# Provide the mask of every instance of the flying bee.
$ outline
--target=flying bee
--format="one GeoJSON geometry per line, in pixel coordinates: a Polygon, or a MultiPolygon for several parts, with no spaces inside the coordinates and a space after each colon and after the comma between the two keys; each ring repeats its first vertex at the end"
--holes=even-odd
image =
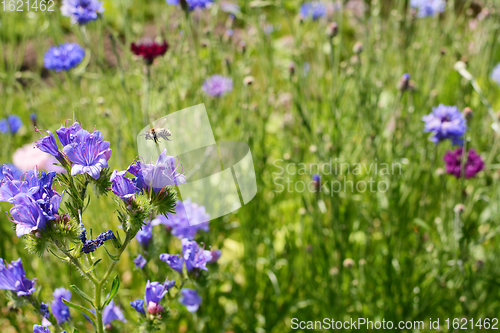
{"type": "Polygon", "coordinates": [[[145,134],[145,139],[148,140],[153,140],[157,145],[158,143],[160,138],[165,140],[167,141],[171,141],[170,137],[171,135],[171,131],[165,128],[156,128],[156,129],[152,127],[145,134]]]}

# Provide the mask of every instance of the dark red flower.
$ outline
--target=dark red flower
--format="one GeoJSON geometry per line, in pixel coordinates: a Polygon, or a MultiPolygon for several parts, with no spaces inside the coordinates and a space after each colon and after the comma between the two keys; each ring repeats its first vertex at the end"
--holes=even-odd
{"type": "MultiPolygon", "coordinates": [[[[446,172],[449,174],[453,174],[455,177],[460,178],[462,171],[461,165],[462,155],[462,148],[459,148],[454,151],[449,151],[445,154],[444,159],[446,163],[446,172]]],[[[474,149],[469,149],[467,159],[464,167],[465,177],[468,178],[474,177],[477,173],[484,169],[484,163],[479,155],[475,151],[474,149]]]]}
{"type": "Polygon", "coordinates": [[[131,51],[136,55],[140,56],[144,58],[147,64],[152,64],[153,60],[157,57],[165,54],[169,47],[168,43],[164,40],[162,44],[154,42],[134,43],[131,44],[131,51]]]}

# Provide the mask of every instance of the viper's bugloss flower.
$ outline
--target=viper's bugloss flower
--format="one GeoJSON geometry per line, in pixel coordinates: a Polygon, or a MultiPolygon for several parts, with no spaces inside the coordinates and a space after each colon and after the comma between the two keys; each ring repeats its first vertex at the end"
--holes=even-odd
{"type": "Polygon", "coordinates": [[[20,193],[14,197],[14,205],[10,210],[12,218],[12,222],[16,224],[16,235],[19,237],[30,233],[33,231],[44,231],[46,228],[47,217],[43,213],[41,208],[37,202],[30,196],[25,193],[20,193]]]}
{"type": "Polygon", "coordinates": [[[185,306],[189,312],[196,312],[198,309],[202,301],[201,297],[196,290],[187,288],[182,288],[181,291],[182,296],[180,297],[179,302],[185,306]]]}
{"type": "Polygon", "coordinates": [[[36,290],[34,287],[36,279],[31,280],[27,278],[23,266],[21,259],[15,261],[11,261],[11,264],[6,264],[2,258],[0,258],[0,289],[9,290],[16,292],[17,296],[23,296],[30,295],[36,290]]]}
{"type": "Polygon", "coordinates": [[[65,43],[60,45],[50,47],[44,56],[44,64],[45,68],[58,72],[63,71],[67,71],[75,67],[82,62],[85,56],[85,50],[76,43],[65,43]]]}
{"type": "Polygon", "coordinates": [[[70,301],[72,295],[70,291],[64,288],[57,288],[53,293],[54,299],[52,303],[52,312],[57,321],[59,325],[67,321],[69,321],[70,317],[70,313],[69,308],[66,304],[63,303],[62,299],[67,299],[65,300],[70,301]]]}
{"type": "Polygon", "coordinates": [[[104,308],[102,316],[104,326],[105,325],[109,325],[112,321],[117,320],[121,321],[125,323],[127,322],[121,310],[118,306],[117,307],[112,299],[111,302],[104,308]]]}
{"type": "Polygon", "coordinates": [[[313,20],[317,20],[322,17],[326,15],[327,9],[325,5],[320,1],[311,1],[302,4],[299,11],[301,16],[304,18],[312,18],[313,20]]]}
{"type": "Polygon", "coordinates": [[[130,178],[124,177],[127,171],[116,172],[118,170],[114,170],[110,178],[112,185],[112,189],[113,193],[125,201],[129,201],[134,195],[137,191],[137,186],[130,178]]]}
{"type": "Polygon", "coordinates": [[[183,260],[181,256],[179,255],[171,255],[167,253],[162,253],[164,254],[160,254],[160,260],[164,261],[165,262],[174,270],[182,274],[183,266],[183,260]]]}
{"type": "Polygon", "coordinates": [[[500,63],[498,63],[494,68],[490,76],[491,79],[499,85],[500,85],[500,63]]]}
{"type": "Polygon", "coordinates": [[[131,50],[135,55],[140,56],[145,60],[147,64],[152,64],[155,58],[164,55],[167,51],[169,47],[168,43],[164,40],[162,44],[151,41],[140,43],[131,43],[131,50]]]}
{"type": "Polygon", "coordinates": [[[98,18],[98,14],[101,14],[104,10],[103,6],[103,2],[96,0],[63,0],[61,8],[61,12],[63,16],[70,17],[73,24],[77,23],[81,25],[85,24],[98,18]]]}
{"type": "Polygon", "coordinates": [[[133,181],[135,182],[138,189],[142,190],[153,189],[156,193],[166,186],[185,184],[186,183],[186,179],[182,172],[178,172],[179,165],[176,165],[176,158],[172,156],[166,156],[167,150],[164,149],[154,164],[147,164],[141,161],[138,161],[130,165],[127,171],[136,177],[133,181]]]}
{"type": "Polygon", "coordinates": [[[147,261],[140,253],[133,261],[136,267],[142,269],[143,269],[146,264],[147,264],[147,261]]]}
{"type": "Polygon", "coordinates": [[[136,300],[130,302],[130,304],[138,313],[145,314],[144,305],[144,300],[140,299],[136,299],[136,300]]]}
{"type": "Polygon", "coordinates": [[[23,125],[22,121],[20,117],[16,115],[9,115],[7,118],[0,120],[0,132],[5,134],[8,133],[14,134],[18,132],[18,131],[22,126],[23,125]]]}
{"type": "Polygon", "coordinates": [[[206,213],[204,206],[200,206],[195,203],[193,204],[189,198],[183,201],[177,201],[175,209],[176,213],[174,214],[168,213],[168,218],[163,215],[158,216],[152,221],[153,225],[160,224],[167,226],[171,231],[172,235],[180,239],[186,238],[190,240],[194,239],[197,232],[201,230],[208,232],[209,228],[208,222],[210,219],[210,215],[206,213]]]}
{"type": "Polygon", "coordinates": [[[61,158],[61,154],[59,150],[54,136],[51,131],[47,131],[48,135],[40,139],[36,142],[36,147],[42,151],[51,155],[57,159],[61,158]]]}
{"type": "Polygon", "coordinates": [[[211,259],[208,263],[211,264],[215,263],[220,259],[221,255],[221,250],[219,249],[215,250],[210,250],[212,258],[211,259]]]}
{"type": "Polygon", "coordinates": [[[40,305],[40,312],[44,318],[49,318],[50,316],[50,314],[49,305],[42,302],[40,305]]]}
{"type": "Polygon", "coordinates": [[[73,177],[74,175],[88,173],[93,179],[98,179],[103,168],[108,168],[108,161],[111,155],[110,143],[107,141],[103,141],[102,133],[98,130],[92,133],[85,130],[81,129],[74,136],[73,142],[67,145],[63,149],[63,151],[72,163],[71,174],[73,177]]]}
{"type": "MultiPolygon", "coordinates": [[[[46,327],[39,325],[34,325],[33,328],[33,333],[51,333],[51,332],[48,327],[46,327]]],[[[66,331],[63,331],[63,333],[66,333],[66,331]]]]}
{"type": "Polygon", "coordinates": [[[233,90],[233,82],[231,78],[220,75],[213,75],[205,80],[202,87],[203,92],[211,96],[215,97],[219,97],[233,90]]]}
{"type": "MultiPolygon", "coordinates": [[[[9,163],[9,164],[0,165],[0,181],[4,179],[5,178],[4,171],[4,167],[6,167],[5,171],[6,173],[11,175],[13,179],[19,180],[23,172],[14,165],[9,163]]],[[[1,181],[0,183],[1,185],[1,181]]]]}
{"type": "Polygon", "coordinates": [[[156,314],[164,312],[164,309],[160,304],[152,302],[149,302],[147,309],[150,314],[156,314]]]}
{"type": "MultiPolygon", "coordinates": [[[[457,178],[460,178],[462,174],[462,154],[463,150],[461,146],[454,151],[449,151],[445,154],[444,159],[446,166],[446,172],[453,175],[457,178]]],[[[471,178],[484,169],[484,162],[474,149],[469,149],[467,158],[465,162],[465,166],[463,167],[465,178],[471,178]]]]}
{"type": "Polygon", "coordinates": [[[429,17],[443,12],[445,8],[446,2],[443,0],[410,0],[410,6],[418,11],[417,17],[429,17]]]}
{"type": "Polygon", "coordinates": [[[76,133],[77,133],[81,130],[81,126],[79,122],[74,122],[71,126],[67,127],[68,126],[62,125],[61,126],[56,132],[60,142],[64,146],[71,144],[74,141],[76,133]]]}
{"type": "MultiPolygon", "coordinates": [[[[184,0],[187,3],[189,10],[193,10],[197,8],[202,9],[204,9],[210,6],[213,2],[213,0],[184,0]]],[[[172,5],[179,5],[183,0],[166,0],[167,4],[172,5]]]]}
{"type": "Polygon", "coordinates": [[[168,291],[167,286],[158,282],[150,282],[148,279],[147,284],[145,290],[145,301],[148,305],[148,307],[150,302],[157,303],[159,303],[164,296],[165,296],[168,291]]]}
{"type": "Polygon", "coordinates": [[[459,145],[463,142],[462,138],[466,131],[467,126],[466,124],[466,120],[463,115],[456,106],[448,106],[441,104],[439,106],[433,107],[433,111],[428,115],[424,116],[422,119],[425,123],[424,132],[429,132],[433,133],[429,140],[437,144],[441,141],[448,139],[450,139],[454,145],[459,145]]]}
{"type": "Polygon", "coordinates": [[[110,230],[101,233],[97,236],[95,240],[93,239],[87,239],[87,232],[83,224],[80,224],[80,231],[81,229],[80,239],[83,245],[82,246],[81,252],[85,253],[89,253],[94,252],[98,248],[103,245],[105,241],[116,239],[116,237],[112,231],[110,230]]]}
{"type": "Polygon", "coordinates": [[[145,225],[143,225],[141,229],[137,232],[136,236],[135,236],[138,242],[145,248],[147,248],[152,237],[152,227],[153,227],[150,221],[147,221],[145,225]]]}
{"type": "Polygon", "coordinates": [[[196,269],[207,270],[206,265],[212,258],[211,252],[203,249],[205,248],[200,248],[196,241],[190,241],[186,238],[181,240],[182,248],[183,258],[185,262],[188,273],[196,269]]]}

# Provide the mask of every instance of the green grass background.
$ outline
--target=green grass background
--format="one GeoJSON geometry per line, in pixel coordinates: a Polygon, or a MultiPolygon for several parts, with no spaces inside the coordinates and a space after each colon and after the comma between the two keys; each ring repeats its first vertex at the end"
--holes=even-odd
{"type": "MultiPolygon", "coordinates": [[[[425,320],[431,318],[499,318],[500,309],[499,139],[491,127],[493,121],[471,84],[453,68],[457,60],[465,61],[495,111],[500,108],[499,87],[488,76],[500,58],[499,37],[500,7],[496,1],[478,1],[492,13],[480,21],[468,1],[449,1],[444,15],[420,19],[413,17],[406,1],[366,1],[361,16],[347,6],[323,20],[301,22],[297,16],[300,1],[239,1],[242,11],[232,25],[233,37],[225,37],[229,17],[217,5],[186,20],[181,10],[160,0],[142,1],[105,1],[104,18],[86,25],[84,32],[61,16],[57,3],[55,12],[0,12],[0,73],[1,115],[19,114],[25,126],[17,136],[2,135],[1,162],[9,163],[16,148],[40,138],[29,121],[29,114],[37,113],[39,128],[54,130],[74,115],[86,129],[98,128],[114,149],[109,166],[122,171],[137,156],[136,133],[145,126],[142,113],[145,108],[144,67],[129,51],[130,43],[147,36],[167,39],[171,49],[152,65],[147,109],[151,119],[204,102],[217,140],[236,140],[250,144],[259,188],[256,198],[236,212],[210,222],[210,231],[197,239],[222,250],[220,265],[210,267],[211,279],[200,291],[204,301],[195,316],[175,301],[171,301],[172,315],[166,330],[171,332],[289,332],[291,318],[306,320],[369,318],[373,320],[425,320]],[[277,165],[327,163],[331,160],[351,164],[400,163],[401,173],[386,175],[363,174],[322,175],[322,181],[367,181],[371,178],[391,184],[386,192],[276,192],[277,165]],[[452,147],[448,141],[435,146],[423,131],[422,117],[440,103],[475,110],[466,135],[467,147],[473,147],[488,164],[475,179],[461,180],[438,171],[444,169],[443,155],[452,147]],[[81,66],[65,74],[50,73],[43,69],[43,55],[50,45],[73,40],[87,47],[87,57],[81,66]],[[210,98],[200,90],[205,78],[216,73],[232,77],[235,90],[220,98],[210,98]],[[401,93],[396,86],[403,73],[409,73],[416,89],[401,93]],[[324,32],[330,20],[339,23],[339,34],[331,41],[324,32]],[[361,41],[364,51],[356,57],[352,45],[361,41]],[[256,81],[245,87],[243,79],[250,74],[256,81]],[[456,204],[466,205],[463,214],[453,212],[456,204]],[[275,27],[271,35],[263,32],[268,23],[275,27]],[[289,63],[295,63],[295,74],[290,76],[289,63]],[[352,267],[342,264],[352,258],[352,267]]],[[[140,250],[135,240],[117,267],[122,283],[117,299],[129,323],[115,323],[112,332],[133,331],[135,315],[128,302],[143,295],[146,279],[161,280],[174,274],[158,257],[158,253],[179,251],[181,243],[156,226],[146,272],[135,271],[132,260],[140,250]]],[[[0,257],[10,261],[22,257],[28,278],[36,277],[41,299],[50,302],[53,289],[76,284],[84,290],[89,287],[74,269],[48,254],[39,259],[27,253],[4,212],[0,214],[0,257]]],[[[28,307],[14,310],[0,291],[1,332],[28,332],[39,319],[28,307]]],[[[93,198],[83,220],[97,233],[118,226],[113,198],[93,198]]],[[[82,331],[92,330],[81,314],[71,312],[76,326],[82,331]]],[[[311,173],[284,175],[294,182],[310,182],[311,173]]],[[[102,249],[96,255],[104,258],[101,270],[109,260],[102,249]]],[[[85,303],[74,293],[72,302],[85,303]]]]}

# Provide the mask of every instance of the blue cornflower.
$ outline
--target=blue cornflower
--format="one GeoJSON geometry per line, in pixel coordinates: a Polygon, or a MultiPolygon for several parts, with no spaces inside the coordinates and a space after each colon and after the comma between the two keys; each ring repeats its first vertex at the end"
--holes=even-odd
{"type": "Polygon", "coordinates": [[[54,299],[52,303],[52,312],[57,321],[59,325],[67,321],[69,321],[70,317],[70,313],[69,308],[66,304],[63,303],[62,299],[67,299],[65,300],[70,301],[72,295],[70,291],[64,288],[57,288],[53,293],[54,299]]]}
{"type": "Polygon", "coordinates": [[[152,237],[152,227],[153,227],[150,221],[149,221],[144,225],[143,225],[141,229],[137,232],[136,236],[135,236],[138,242],[145,248],[147,248],[152,237]]]}
{"type": "Polygon", "coordinates": [[[168,213],[168,218],[163,215],[159,216],[152,221],[152,225],[162,224],[171,229],[172,235],[180,239],[187,238],[192,241],[199,229],[208,232],[209,228],[208,222],[210,219],[210,215],[205,212],[205,207],[192,203],[189,198],[183,201],[177,201],[175,210],[175,214],[168,213]]]}
{"type": "Polygon", "coordinates": [[[183,260],[181,256],[179,255],[171,255],[167,253],[160,254],[160,260],[161,260],[165,262],[173,269],[181,274],[182,274],[183,264],[183,260]]]}
{"type": "Polygon", "coordinates": [[[494,68],[490,76],[491,79],[499,85],[500,85],[500,63],[498,63],[494,68]]]}
{"type": "Polygon", "coordinates": [[[77,23],[81,25],[85,24],[98,18],[98,14],[102,13],[104,10],[103,6],[103,2],[95,0],[63,0],[61,8],[61,12],[63,16],[70,17],[73,24],[77,23]]]}
{"type": "Polygon", "coordinates": [[[231,78],[220,75],[213,75],[205,80],[201,89],[207,94],[214,97],[219,97],[233,90],[233,82],[231,78]]]}
{"type": "Polygon", "coordinates": [[[47,131],[48,135],[40,139],[36,142],[36,147],[42,151],[49,154],[53,156],[57,159],[61,158],[61,154],[59,150],[54,136],[51,131],[47,131]]]}
{"type": "Polygon", "coordinates": [[[410,5],[413,8],[418,9],[418,17],[428,17],[436,15],[437,13],[441,13],[444,11],[446,3],[444,0],[411,0],[410,5]]]}
{"type": "Polygon", "coordinates": [[[113,321],[115,320],[119,320],[125,323],[127,322],[121,310],[118,306],[116,306],[113,300],[104,308],[102,317],[104,325],[108,325],[109,324],[113,321]]]}
{"type": "Polygon", "coordinates": [[[129,201],[133,197],[137,191],[137,187],[135,182],[129,178],[125,177],[124,176],[127,171],[118,172],[114,170],[110,178],[112,185],[112,189],[113,193],[125,201],[129,201]]]}
{"type": "Polygon", "coordinates": [[[95,179],[98,179],[103,168],[108,168],[108,161],[111,155],[110,143],[107,141],[103,141],[102,132],[98,131],[91,133],[82,129],[75,134],[72,142],[64,147],[63,151],[71,162],[73,162],[71,170],[71,175],[83,174],[86,173],[95,179]]]}
{"type": "Polygon", "coordinates": [[[130,304],[138,313],[145,314],[144,305],[144,300],[140,299],[136,299],[136,300],[130,302],[130,304]]]}
{"type": "Polygon", "coordinates": [[[48,49],[44,56],[44,64],[45,68],[58,72],[63,71],[67,71],[81,63],[85,56],[85,50],[76,43],[64,43],[58,46],[53,46],[48,49]]]}
{"type": "MultiPolygon", "coordinates": [[[[186,0],[187,5],[189,6],[189,10],[193,10],[197,8],[204,9],[210,6],[213,2],[213,0],[186,0]]],[[[181,1],[177,0],[166,0],[167,4],[172,5],[179,5],[181,1]]]]}
{"type": "Polygon", "coordinates": [[[147,264],[147,261],[140,253],[133,261],[136,267],[142,269],[143,269],[146,264],[147,264]]]}
{"type": "Polygon", "coordinates": [[[183,257],[187,269],[189,273],[194,270],[207,270],[206,265],[212,258],[211,252],[203,249],[205,248],[200,248],[196,241],[190,241],[185,238],[181,240],[182,247],[183,257]]]}
{"type": "Polygon", "coordinates": [[[27,278],[22,264],[21,259],[15,261],[11,261],[11,264],[6,264],[2,258],[0,258],[0,289],[9,290],[16,292],[17,296],[23,296],[30,295],[36,290],[34,287],[36,279],[31,280],[27,278]]]}
{"type": "Polygon", "coordinates": [[[182,295],[179,300],[180,303],[186,306],[187,310],[190,312],[196,312],[198,309],[202,301],[201,297],[196,290],[187,288],[184,288],[180,290],[182,295]]]}
{"type": "Polygon", "coordinates": [[[300,15],[304,18],[311,18],[314,20],[316,20],[326,15],[327,9],[325,5],[320,1],[311,1],[309,2],[303,3],[300,8],[300,15]]]}
{"type": "Polygon", "coordinates": [[[4,133],[8,133],[15,134],[21,128],[23,124],[21,119],[19,116],[15,115],[10,115],[5,119],[0,120],[0,132],[6,134],[4,133]]]}
{"type": "Polygon", "coordinates": [[[456,106],[448,106],[441,104],[438,106],[433,108],[433,110],[430,114],[423,117],[422,119],[425,123],[424,132],[432,132],[433,134],[429,140],[437,144],[441,141],[448,139],[450,139],[454,145],[458,145],[462,144],[462,137],[465,133],[467,127],[465,118],[456,106]]]}

